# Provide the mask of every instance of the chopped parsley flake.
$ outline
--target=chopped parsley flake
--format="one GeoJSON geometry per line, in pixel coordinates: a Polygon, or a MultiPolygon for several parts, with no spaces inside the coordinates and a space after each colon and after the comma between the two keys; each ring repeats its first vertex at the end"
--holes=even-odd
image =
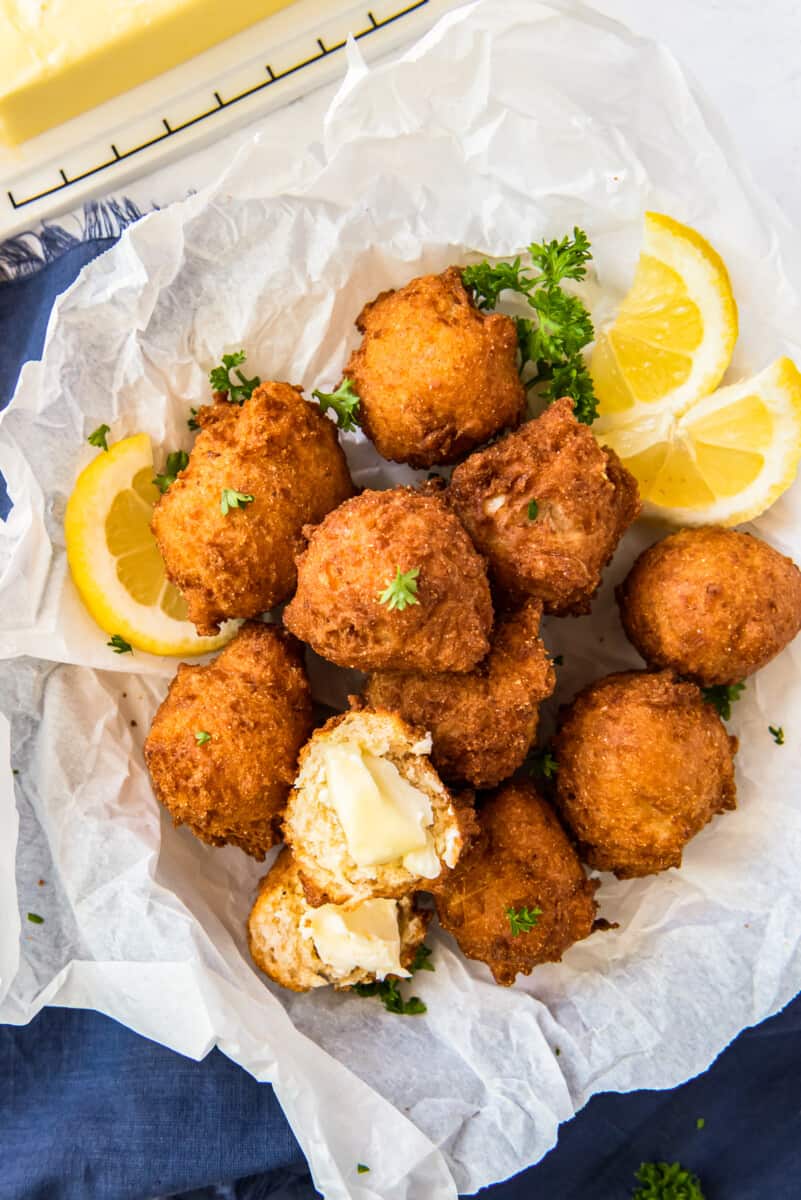
{"type": "Polygon", "coordinates": [[[531,932],[538,922],[538,918],[542,914],[542,910],[537,907],[532,908],[524,907],[517,910],[510,906],[506,911],[506,915],[509,920],[512,936],[516,937],[523,933],[531,932]]]}
{"type": "Polygon", "coordinates": [[[404,573],[397,569],[395,578],[388,583],[385,589],[378,598],[380,604],[387,604],[390,611],[396,609],[402,612],[408,606],[419,603],[417,596],[417,579],[420,573],[419,568],[415,567],[404,573]]]}
{"type": "Polygon", "coordinates": [[[107,452],[109,448],[107,442],[107,435],[110,431],[110,427],[106,424],[101,424],[88,436],[87,440],[90,445],[100,448],[107,452]]]}
{"type": "Polygon", "coordinates": [[[230,488],[223,488],[221,494],[221,509],[222,515],[227,516],[230,510],[235,509],[243,508],[254,501],[254,496],[250,494],[246,494],[230,488]]]}

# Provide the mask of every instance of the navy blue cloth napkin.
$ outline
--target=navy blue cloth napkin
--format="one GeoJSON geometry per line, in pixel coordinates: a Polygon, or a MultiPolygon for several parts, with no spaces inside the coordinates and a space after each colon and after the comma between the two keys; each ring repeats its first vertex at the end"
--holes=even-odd
{"type": "MultiPolygon", "coordinates": [[[[167,1196],[190,1200],[309,1200],[316,1195],[298,1147],[269,1085],[257,1083],[217,1051],[198,1064],[143,1039],[97,1013],[49,1009],[26,1028],[0,1027],[0,1200],[153,1200],[167,1196]]],[[[597,1096],[561,1132],[559,1145],[537,1166],[480,1194],[488,1200],[626,1200],[634,1186],[634,1173],[641,1161],[679,1160],[702,1178],[706,1200],[801,1200],[801,996],[780,1015],[741,1035],[706,1074],[672,1091],[597,1096]]],[[[117,210],[88,211],[85,238],[74,237],[53,226],[36,243],[24,238],[0,248],[0,408],[9,401],[22,363],[39,356],[52,303],[86,263],[112,245],[122,219],[117,210]]],[[[9,510],[0,497],[0,517],[9,510]]]]}

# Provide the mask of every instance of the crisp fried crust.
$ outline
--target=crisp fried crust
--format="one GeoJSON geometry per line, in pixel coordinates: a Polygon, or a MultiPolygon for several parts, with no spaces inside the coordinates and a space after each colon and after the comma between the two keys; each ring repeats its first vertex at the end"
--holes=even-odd
{"type": "MultiPolygon", "coordinates": [[[[297,992],[331,984],[338,989],[349,988],[355,984],[372,982],[377,977],[371,972],[359,967],[345,974],[321,960],[311,937],[302,936],[300,925],[309,908],[296,864],[289,849],[284,848],[261,883],[259,892],[248,921],[248,939],[251,956],[258,967],[281,986],[297,992]]],[[[418,908],[412,895],[398,899],[398,921],[401,943],[400,962],[408,970],[425,935],[431,914],[418,908]]]]}
{"type": "Polygon", "coordinates": [[[415,889],[427,888],[430,880],[411,872],[399,861],[370,866],[358,865],[351,857],[345,835],[329,793],[324,754],[327,745],[354,746],[392,762],[407,782],[428,796],[434,819],[430,830],[442,874],[454,865],[474,830],[472,794],[455,799],[440,781],[427,756],[430,744],[420,730],[415,730],[394,713],[364,710],[341,714],[316,731],[301,753],[299,770],[286,812],[284,823],[285,838],[297,860],[307,899],[316,908],[324,903],[353,904],[372,898],[398,898],[415,889]]]}
{"type": "Polygon", "coordinates": [[[514,323],[507,315],[480,313],[463,286],[460,267],[451,267],[442,274],[418,277],[399,290],[384,292],[364,308],[356,323],[364,338],[349,360],[344,374],[352,380],[361,399],[360,414],[363,427],[383,457],[421,467],[453,462],[503,428],[519,423],[526,396],[517,371],[517,338],[514,323]]]}
{"type": "Polygon", "coordinates": [[[617,594],[625,632],[648,664],[670,668],[707,686],[737,683],[772,660],[801,630],[801,572],[791,560],[754,536],[719,527],[704,527],[679,531],[652,546],[640,555],[617,594]]]}
{"type": "Polygon", "coordinates": [[[308,548],[298,559],[298,588],[283,617],[287,627],[323,657],[341,666],[370,670],[467,671],[487,654],[493,613],[485,565],[458,520],[437,495],[419,493],[408,487],[381,492],[368,491],[340,506],[310,533],[308,548]],[[418,568],[416,602],[394,610],[378,599],[399,570],[403,573],[418,568]]]}
{"type": "Polygon", "coordinates": [[[574,849],[552,809],[528,782],[509,782],[485,800],[478,812],[479,836],[452,871],[433,887],[441,926],[453,935],[465,956],[486,962],[498,984],[510,986],[518,973],[528,974],[537,964],[559,960],[570,945],[592,933],[597,908],[593,898],[598,883],[587,879],[574,849]],[[542,910],[530,932],[513,933],[507,910],[524,908],[542,910]]]}
{"type": "Polygon", "coordinates": [[[215,661],[205,667],[180,664],[167,696],[157,712],[145,745],[145,758],[158,799],[170,811],[176,825],[187,824],[198,837],[212,845],[232,843],[260,861],[278,838],[279,824],[295,774],[299,750],[312,730],[311,696],[298,643],[276,627],[248,621],[215,661]],[[197,732],[210,733],[210,740],[198,744],[197,732]]]}
{"type": "Polygon", "coordinates": [[[736,799],[733,758],[738,740],[729,736],[713,707],[704,702],[699,689],[668,672],[628,672],[611,675],[585,688],[561,714],[554,749],[559,764],[556,795],[561,812],[576,838],[582,858],[594,868],[613,871],[619,878],[638,877],[681,865],[683,847],[716,814],[735,807],[736,799]]]}
{"type": "Polygon", "coordinates": [[[550,405],[542,415],[487,449],[478,452],[454,470],[449,490],[449,500],[481,553],[486,555],[496,582],[512,598],[539,597],[548,613],[587,613],[605,567],[624,532],[640,511],[636,482],[611,449],[599,447],[588,427],[574,419],[571,399],[563,398],[550,405]],[[537,505],[536,517],[528,517],[531,501],[537,505]]]}
{"type": "Polygon", "coordinates": [[[189,616],[201,634],[214,634],[226,618],[257,616],[287,599],[296,582],[295,556],[303,545],[302,527],[319,519],[354,492],[334,424],[290,384],[269,382],[259,386],[241,408],[222,400],[198,411],[197,420],[201,427],[187,466],[156,504],[151,525],[170,578],[186,598],[189,616]],[[253,502],[223,514],[220,506],[224,487],[254,496],[253,502]]]}
{"type": "Polygon", "coordinates": [[[519,611],[506,617],[497,627],[488,657],[469,673],[463,675],[381,672],[371,675],[364,693],[369,704],[397,712],[411,723],[432,733],[432,761],[443,777],[454,782],[466,782],[475,787],[493,787],[514,773],[523,761],[536,735],[539,703],[553,692],[556,674],[538,633],[542,608],[539,601],[528,600],[519,611]]]}

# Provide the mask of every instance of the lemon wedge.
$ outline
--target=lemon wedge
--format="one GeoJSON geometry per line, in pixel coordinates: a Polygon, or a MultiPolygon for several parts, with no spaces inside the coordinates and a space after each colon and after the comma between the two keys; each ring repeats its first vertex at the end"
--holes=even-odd
{"type": "Polygon", "coordinates": [[[676,417],[665,409],[646,419],[618,423],[597,434],[599,441],[612,447],[637,479],[646,514],[686,525],[713,523],[732,525],[751,520],[767,509],[795,479],[801,457],[801,375],[791,360],[783,357],[757,375],[700,398],[676,417]]]}
{"type": "Polygon", "coordinates": [[[239,623],[229,621],[217,637],[199,637],[188,618],[185,600],[167,579],[163,562],[150,528],[153,507],[160,494],[153,482],[153,455],[149,435],[141,434],[121,440],[99,455],[81,472],[68,502],[65,515],[66,551],[72,577],[86,606],[96,623],[110,635],[117,634],[137,649],[160,655],[198,655],[218,648],[230,639],[239,623]]]}
{"type": "Polygon", "coordinates": [[[645,217],[644,242],[632,288],[624,299],[612,324],[599,330],[590,365],[599,404],[599,430],[605,422],[651,415],[666,408],[677,414],[686,406],[718,386],[729,364],[738,332],[737,311],[725,263],[699,233],[662,214],[647,212],[645,217]]]}

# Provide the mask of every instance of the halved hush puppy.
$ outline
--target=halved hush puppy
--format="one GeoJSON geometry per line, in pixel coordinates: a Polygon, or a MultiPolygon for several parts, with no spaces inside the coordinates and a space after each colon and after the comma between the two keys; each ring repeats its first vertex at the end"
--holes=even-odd
{"type": "Polygon", "coordinates": [[[426,888],[457,862],[472,827],[472,808],[468,805],[457,806],[429,762],[430,738],[391,713],[366,710],[338,715],[316,732],[301,753],[300,768],[284,819],[285,840],[292,848],[310,904],[355,904],[371,898],[397,898],[413,890],[426,888]]]}
{"type": "Polygon", "coordinates": [[[249,948],[254,962],[266,975],[285,988],[298,992],[328,985],[341,989],[389,976],[408,977],[431,914],[418,909],[412,895],[394,899],[372,899],[347,909],[331,904],[316,908],[309,906],[292,853],[284,848],[263,880],[248,921],[249,948]]]}

